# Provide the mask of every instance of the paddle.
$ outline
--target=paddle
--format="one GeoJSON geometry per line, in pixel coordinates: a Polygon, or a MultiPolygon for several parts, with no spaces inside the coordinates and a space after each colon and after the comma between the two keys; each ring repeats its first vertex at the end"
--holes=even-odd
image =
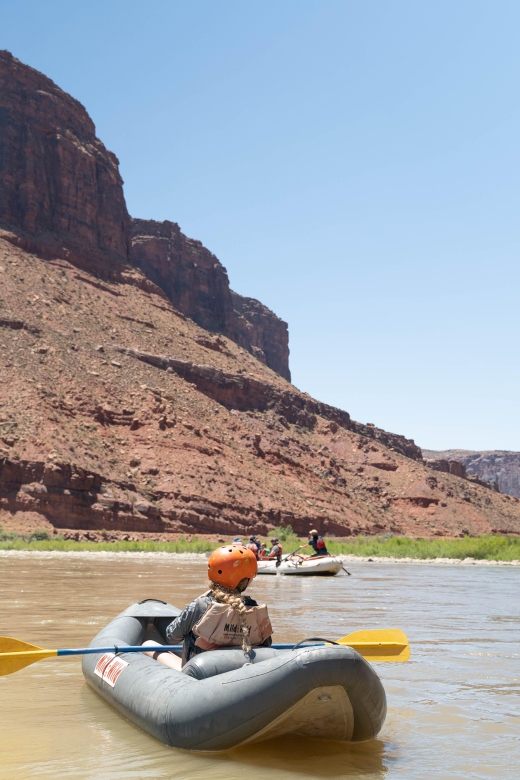
{"type": "MultiPolygon", "coordinates": [[[[51,657],[60,657],[89,654],[150,652],[151,646],[154,651],[181,651],[182,645],[130,646],[113,646],[50,650],[29,644],[17,639],[6,637],[0,637],[0,676],[12,674],[40,660],[51,657]]],[[[405,662],[410,656],[410,649],[406,635],[398,629],[360,630],[340,639],[337,644],[351,647],[361,654],[367,661],[394,662],[405,662]]],[[[274,649],[292,649],[296,645],[290,644],[272,644],[274,649]]],[[[324,646],[326,642],[322,641],[315,645],[305,643],[305,646],[324,646]]]]}
{"type": "Polygon", "coordinates": [[[362,630],[354,632],[338,640],[338,644],[350,646],[354,649],[368,661],[387,662],[406,662],[410,657],[410,648],[407,636],[404,632],[398,629],[375,629],[373,630],[362,630]]]}

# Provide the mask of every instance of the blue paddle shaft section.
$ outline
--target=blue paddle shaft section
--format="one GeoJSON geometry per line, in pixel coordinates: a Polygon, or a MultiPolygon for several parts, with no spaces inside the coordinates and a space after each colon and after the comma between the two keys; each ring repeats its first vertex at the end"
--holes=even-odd
{"type": "MultiPolygon", "coordinates": [[[[182,651],[182,645],[150,645],[148,646],[124,646],[94,647],[71,649],[60,649],[56,652],[58,656],[88,655],[89,654],[116,653],[161,652],[182,651]]],[[[273,644],[271,648],[278,649],[292,649],[295,644],[273,644]]],[[[313,643],[305,646],[323,646],[323,643],[313,643]]]]}
{"type": "Polygon", "coordinates": [[[86,655],[91,654],[133,652],[133,653],[142,652],[149,652],[181,650],[182,646],[167,645],[165,646],[158,645],[156,646],[123,646],[93,647],[73,649],[61,649],[57,651],[57,656],[86,655]]]}

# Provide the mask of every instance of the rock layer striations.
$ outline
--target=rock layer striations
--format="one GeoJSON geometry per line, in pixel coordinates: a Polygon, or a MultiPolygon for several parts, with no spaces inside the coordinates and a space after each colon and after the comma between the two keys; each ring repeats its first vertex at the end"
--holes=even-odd
{"type": "Polygon", "coordinates": [[[420,449],[411,440],[352,420],[348,413],[317,401],[289,384],[229,338],[209,333],[176,310],[159,291],[99,278],[62,260],[44,260],[0,238],[0,525],[7,529],[55,528],[68,535],[111,538],[148,534],[155,538],[171,538],[172,534],[202,533],[220,535],[267,533],[275,526],[289,524],[301,534],[313,527],[333,535],[393,533],[427,536],[445,536],[496,531],[520,533],[520,502],[451,473],[435,471],[422,462],[420,449]]]}

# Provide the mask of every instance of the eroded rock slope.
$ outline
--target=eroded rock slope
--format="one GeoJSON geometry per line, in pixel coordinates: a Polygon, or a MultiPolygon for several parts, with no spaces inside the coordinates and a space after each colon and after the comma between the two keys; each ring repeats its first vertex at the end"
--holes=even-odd
{"type": "Polygon", "coordinates": [[[311,524],[334,535],[387,532],[434,535],[520,530],[520,502],[450,474],[438,473],[423,465],[420,449],[406,438],[352,421],[349,415],[303,394],[229,338],[210,333],[176,310],[160,292],[121,282],[103,281],[63,260],[44,260],[0,239],[0,523],[11,528],[51,527],[69,532],[120,535],[152,534],[159,539],[175,533],[245,534],[254,530],[263,534],[276,525],[289,523],[303,534],[311,524]]]}

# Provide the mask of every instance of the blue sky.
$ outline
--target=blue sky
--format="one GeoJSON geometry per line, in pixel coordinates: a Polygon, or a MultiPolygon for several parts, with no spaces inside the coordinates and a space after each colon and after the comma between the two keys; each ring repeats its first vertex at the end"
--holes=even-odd
{"type": "Polygon", "coordinates": [[[466,0],[281,0],[156,0],[152,3],[108,0],[80,3],[18,0],[0,5],[0,46],[47,75],[86,106],[104,143],[119,156],[129,211],[135,217],[176,220],[187,235],[201,240],[223,261],[235,291],[258,298],[289,322],[293,384],[320,399],[348,410],[355,419],[404,434],[425,448],[520,449],[519,388],[519,147],[520,3],[466,0]]]}

